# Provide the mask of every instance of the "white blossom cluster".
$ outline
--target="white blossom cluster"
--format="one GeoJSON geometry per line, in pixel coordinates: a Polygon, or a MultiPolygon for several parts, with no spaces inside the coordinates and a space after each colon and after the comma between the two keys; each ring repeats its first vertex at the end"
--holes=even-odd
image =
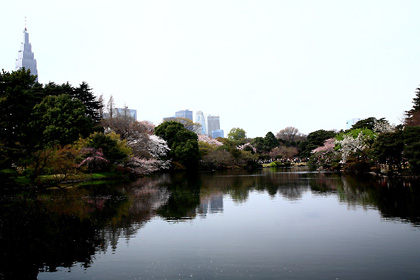
{"type": "Polygon", "coordinates": [[[363,152],[368,146],[366,143],[366,137],[361,131],[356,138],[354,138],[350,135],[344,135],[343,140],[339,141],[338,139],[335,143],[341,145],[339,152],[341,153],[342,157],[342,161],[345,162],[350,155],[359,152],[363,152]]]}
{"type": "Polygon", "coordinates": [[[154,158],[158,158],[166,156],[170,149],[168,146],[166,141],[158,136],[154,135],[150,135],[148,143],[147,148],[149,152],[154,158]]]}
{"type": "Polygon", "coordinates": [[[130,166],[132,166],[135,173],[144,175],[146,174],[150,174],[157,171],[164,169],[168,169],[170,166],[171,161],[169,160],[165,161],[153,158],[149,159],[142,158],[136,157],[131,157],[129,162],[130,166]]]}
{"type": "Polygon", "coordinates": [[[395,131],[395,127],[387,122],[388,121],[375,121],[373,131],[377,133],[382,133],[391,132],[395,131]]]}
{"type": "Polygon", "coordinates": [[[237,149],[241,150],[245,150],[243,149],[249,146],[251,149],[252,149],[254,153],[256,153],[256,149],[252,144],[248,142],[249,143],[245,143],[247,144],[237,146],[237,149]]]}

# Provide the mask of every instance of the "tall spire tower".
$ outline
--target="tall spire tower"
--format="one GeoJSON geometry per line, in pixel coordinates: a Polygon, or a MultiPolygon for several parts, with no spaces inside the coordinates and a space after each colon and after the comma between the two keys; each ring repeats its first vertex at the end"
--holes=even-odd
{"type": "Polygon", "coordinates": [[[21,48],[18,53],[18,57],[16,60],[16,65],[15,69],[18,70],[24,68],[27,70],[29,69],[32,75],[38,76],[37,69],[37,63],[35,59],[34,58],[34,53],[32,52],[32,48],[30,43],[29,42],[29,33],[27,32],[26,21],[26,16],[25,18],[25,28],[23,32],[24,36],[23,38],[23,42],[21,44],[21,48]]]}

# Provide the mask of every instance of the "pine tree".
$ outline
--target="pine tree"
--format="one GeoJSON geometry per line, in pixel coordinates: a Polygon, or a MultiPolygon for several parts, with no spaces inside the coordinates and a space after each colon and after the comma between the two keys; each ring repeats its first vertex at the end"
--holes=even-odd
{"type": "Polygon", "coordinates": [[[420,87],[416,89],[416,95],[413,99],[412,104],[413,102],[413,108],[410,110],[405,112],[405,125],[408,126],[419,126],[420,124],[420,87]]]}

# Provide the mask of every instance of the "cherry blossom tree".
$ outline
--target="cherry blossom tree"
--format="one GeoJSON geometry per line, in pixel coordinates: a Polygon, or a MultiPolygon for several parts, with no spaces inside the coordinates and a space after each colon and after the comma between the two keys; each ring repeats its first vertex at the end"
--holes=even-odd
{"type": "Polygon", "coordinates": [[[373,128],[373,131],[379,134],[391,132],[394,132],[395,130],[395,126],[391,125],[388,121],[384,119],[379,119],[381,120],[375,120],[373,128]]]}
{"type": "Polygon", "coordinates": [[[170,149],[166,141],[160,137],[156,135],[151,135],[150,137],[149,135],[149,140],[147,148],[149,153],[155,158],[161,158],[167,156],[167,155],[170,150],[170,149]]]}
{"type": "Polygon", "coordinates": [[[158,136],[154,135],[150,135],[148,137],[147,148],[146,146],[148,152],[151,157],[144,158],[146,157],[135,156],[131,157],[129,161],[129,165],[133,170],[135,174],[142,175],[148,174],[162,170],[168,169],[171,165],[171,161],[164,159],[167,155],[170,150],[168,146],[166,141],[158,136]]]}
{"type": "Polygon", "coordinates": [[[329,138],[324,141],[324,145],[320,146],[315,149],[311,151],[311,155],[309,161],[309,165],[314,167],[319,170],[339,170],[341,166],[340,164],[341,156],[336,150],[335,152],[336,138],[329,138]]]}
{"type": "Polygon", "coordinates": [[[168,169],[169,169],[170,165],[170,161],[168,159],[167,161],[161,160],[154,158],[147,159],[134,156],[130,158],[129,165],[133,170],[134,173],[140,175],[145,175],[153,173],[161,170],[168,169]]]}
{"type": "Polygon", "coordinates": [[[150,135],[154,134],[155,125],[152,123],[148,121],[140,121],[140,125],[141,123],[145,129],[145,132],[150,135]]]}
{"type": "Polygon", "coordinates": [[[224,144],[216,139],[210,137],[206,135],[200,134],[198,136],[198,140],[199,142],[203,142],[207,143],[211,145],[217,146],[221,146],[224,144]]]}
{"type": "Polygon", "coordinates": [[[312,153],[325,152],[332,152],[334,150],[335,144],[335,138],[330,138],[324,141],[324,145],[317,148],[313,150],[312,149],[312,153]]]}
{"type": "Polygon", "coordinates": [[[80,153],[86,157],[78,166],[79,168],[83,166],[86,166],[89,171],[96,171],[104,169],[109,163],[109,159],[108,161],[104,156],[103,151],[101,148],[97,149],[93,148],[83,148],[80,153]]]}
{"type": "Polygon", "coordinates": [[[346,162],[350,155],[358,157],[364,156],[368,156],[365,150],[367,150],[371,146],[374,136],[373,132],[368,129],[360,130],[362,129],[355,129],[346,134],[343,134],[340,140],[335,141],[339,146],[338,150],[341,154],[342,158],[342,162],[346,162]],[[357,136],[353,136],[355,132],[358,132],[357,136]]]}

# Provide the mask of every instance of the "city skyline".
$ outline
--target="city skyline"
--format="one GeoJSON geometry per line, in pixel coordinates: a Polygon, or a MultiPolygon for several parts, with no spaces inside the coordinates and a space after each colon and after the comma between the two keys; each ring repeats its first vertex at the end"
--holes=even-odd
{"type": "Polygon", "coordinates": [[[202,111],[197,111],[193,119],[193,111],[188,109],[180,110],[176,111],[174,115],[170,117],[164,117],[161,122],[176,120],[176,118],[181,118],[188,119],[195,123],[201,124],[201,132],[196,131],[197,134],[202,133],[200,134],[206,135],[213,138],[224,137],[224,131],[220,125],[220,116],[216,115],[212,115],[208,114],[206,117],[202,111]]]}
{"type": "Polygon", "coordinates": [[[76,86],[86,81],[97,96],[103,94],[105,101],[113,94],[118,107],[128,106],[137,109],[142,120],[147,120],[159,125],[166,112],[174,112],[180,108],[189,108],[194,111],[212,112],[223,116],[223,126],[227,131],[236,127],[243,128],[249,137],[263,136],[269,131],[275,133],[288,126],[296,127],[305,134],[321,129],[345,129],[347,120],[354,118],[383,117],[395,124],[400,123],[404,112],[412,107],[412,100],[419,85],[420,61],[420,38],[418,34],[420,2],[413,0],[391,1],[355,1],[347,2],[327,0],[313,1],[277,1],[271,0],[255,2],[234,0],[205,2],[184,0],[175,2],[165,0],[157,2],[127,0],[122,3],[103,2],[100,11],[96,2],[76,0],[65,5],[49,0],[38,2],[24,0],[6,2],[0,12],[1,19],[8,23],[0,26],[3,42],[0,53],[0,67],[6,71],[14,71],[17,47],[20,42],[25,16],[28,16],[28,28],[36,59],[40,83],[69,83],[76,86]],[[126,56],[132,50],[136,50],[134,55],[126,56]]]}

